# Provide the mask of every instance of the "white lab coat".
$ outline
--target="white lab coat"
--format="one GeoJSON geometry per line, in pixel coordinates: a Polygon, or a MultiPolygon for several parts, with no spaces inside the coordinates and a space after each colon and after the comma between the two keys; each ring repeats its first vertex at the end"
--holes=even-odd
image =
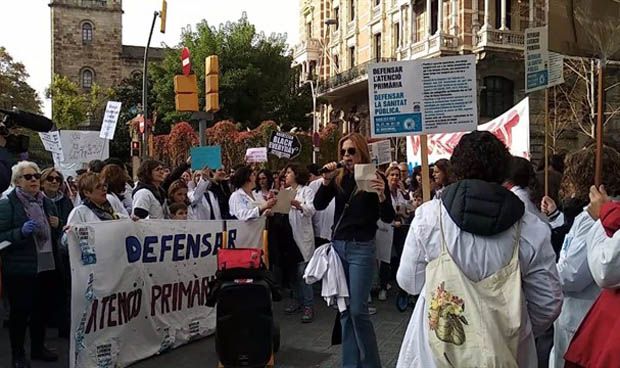
{"type": "Polygon", "coordinates": [[[259,203],[254,199],[249,196],[242,188],[240,188],[234,192],[233,192],[229,200],[230,214],[235,217],[239,220],[246,221],[252,219],[257,218],[261,216],[259,207],[259,203]]]}
{"type": "Polygon", "coordinates": [[[188,193],[188,197],[190,201],[191,216],[190,219],[195,220],[211,220],[211,212],[213,212],[213,216],[215,220],[221,220],[222,218],[218,200],[212,192],[208,190],[211,182],[208,180],[204,180],[201,178],[194,190],[188,193]],[[211,207],[205,196],[208,195],[211,202],[211,207]]]}
{"type": "Polygon", "coordinates": [[[615,289],[620,288],[620,231],[616,231],[613,237],[608,237],[602,225],[600,220],[595,223],[586,240],[588,265],[593,278],[597,285],[602,288],[615,289]]]}
{"type": "Polygon", "coordinates": [[[165,201],[163,206],[151,191],[145,188],[141,188],[133,195],[132,202],[132,209],[135,213],[135,209],[138,208],[148,211],[148,219],[166,219],[166,211],[167,207],[165,201]]]}
{"type": "MultiPolygon", "coordinates": [[[[322,239],[331,240],[332,236],[332,228],[334,224],[335,202],[335,198],[333,198],[325,209],[320,211],[316,211],[312,219],[314,233],[315,237],[322,238],[322,239]]],[[[308,185],[314,192],[316,194],[323,182],[323,177],[313,181],[308,185]]]]}
{"type": "Polygon", "coordinates": [[[587,256],[587,240],[595,222],[586,210],[576,217],[571,228],[565,237],[560,254],[557,266],[564,295],[564,302],[562,311],[554,325],[554,345],[550,360],[550,367],[564,367],[564,361],[563,357],[567,350],[571,340],[586,314],[600,293],[600,288],[595,283],[589,268],[587,256]]]}
{"type": "Polygon", "coordinates": [[[117,195],[113,193],[108,193],[106,196],[108,201],[116,213],[121,214],[129,218],[129,214],[123,203],[117,195]]]}
{"type": "MultiPolygon", "coordinates": [[[[314,234],[312,221],[312,217],[316,211],[313,204],[315,193],[310,187],[299,185],[296,190],[295,199],[301,203],[302,210],[299,210],[291,206],[289,213],[289,220],[292,230],[293,238],[303,257],[305,262],[309,261],[314,251],[314,234]]],[[[285,190],[292,190],[290,187],[285,190]]]]}
{"type": "Polygon", "coordinates": [[[331,247],[331,243],[327,243],[316,249],[307,266],[303,274],[304,281],[308,284],[312,284],[322,279],[322,289],[321,294],[328,306],[337,305],[340,312],[345,311],[347,307],[349,296],[348,286],[341,260],[336,251],[331,247]]]}
{"type": "Polygon", "coordinates": [[[525,210],[530,212],[542,220],[543,222],[547,223],[549,222],[546,216],[544,216],[538,208],[534,204],[530,198],[530,193],[525,189],[519,186],[514,186],[509,190],[513,193],[523,202],[525,206],[525,210]]]}
{"type": "MultiPolygon", "coordinates": [[[[519,258],[522,277],[522,288],[526,303],[523,308],[518,353],[519,367],[537,367],[537,357],[534,338],[545,331],[553,322],[559,313],[562,305],[561,289],[555,264],[555,254],[550,243],[550,228],[526,210],[522,219],[519,258]]],[[[429,344],[427,309],[424,290],[426,265],[440,255],[441,247],[441,237],[438,208],[440,200],[434,199],[418,208],[406,239],[397,276],[398,285],[411,295],[420,295],[416,305],[402,344],[397,366],[399,368],[432,368],[436,366],[429,344]]],[[[462,231],[452,220],[443,205],[441,206],[446,244],[449,252],[464,274],[471,280],[476,281],[481,280],[493,274],[508,263],[512,255],[514,240],[514,230],[510,229],[487,238],[462,231]]]]}
{"type": "MultiPolygon", "coordinates": [[[[73,209],[70,213],[67,220],[67,224],[72,225],[80,223],[97,222],[101,221],[95,214],[93,211],[83,204],[73,208],[73,209]]],[[[125,219],[129,217],[125,214],[116,212],[120,219],[125,219]]]]}

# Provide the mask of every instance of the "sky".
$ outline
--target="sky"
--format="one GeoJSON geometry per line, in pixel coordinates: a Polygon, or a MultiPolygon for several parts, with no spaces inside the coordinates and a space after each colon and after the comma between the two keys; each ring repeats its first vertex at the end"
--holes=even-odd
{"type": "MultiPolygon", "coordinates": [[[[204,18],[211,26],[239,19],[245,10],[250,22],[254,24],[258,30],[267,33],[286,33],[290,47],[298,42],[299,0],[168,0],[166,30],[165,34],[160,34],[158,19],[150,45],[156,47],[164,43],[171,46],[178,44],[182,28],[188,25],[194,26],[204,18]]],[[[44,115],[51,117],[50,101],[45,99],[44,92],[51,82],[51,33],[49,0],[0,0],[0,46],[4,46],[15,61],[23,63],[30,76],[28,82],[39,94],[44,104],[44,115]]],[[[153,12],[160,9],[162,0],[123,0],[123,44],[143,46],[147,43],[153,12]]]]}

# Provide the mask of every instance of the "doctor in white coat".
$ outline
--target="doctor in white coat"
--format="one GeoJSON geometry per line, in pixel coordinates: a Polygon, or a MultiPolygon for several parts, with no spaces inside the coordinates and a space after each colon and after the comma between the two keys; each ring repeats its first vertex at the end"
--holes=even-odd
{"type": "Polygon", "coordinates": [[[78,182],[78,189],[83,202],[73,209],[69,215],[67,221],[68,225],[79,223],[95,222],[125,218],[129,218],[127,214],[118,212],[110,203],[107,198],[107,186],[99,174],[91,171],[80,176],[78,182]]]}
{"type": "Polygon", "coordinates": [[[306,267],[314,251],[314,235],[312,218],[315,213],[315,209],[313,205],[315,192],[307,185],[309,174],[306,168],[297,164],[289,164],[285,170],[285,179],[288,190],[295,192],[295,197],[291,202],[291,206],[288,217],[292,232],[293,239],[297,249],[284,249],[283,262],[287,262],[292,264],[286,264],[285,270],[289,270],[289,274],[297,290],[296,291],[298,306],[303,311],[301,322],[308,323],[314,319],[313,301],[313,291],[312,286],[305,283],[303,276],[306,267]]]}

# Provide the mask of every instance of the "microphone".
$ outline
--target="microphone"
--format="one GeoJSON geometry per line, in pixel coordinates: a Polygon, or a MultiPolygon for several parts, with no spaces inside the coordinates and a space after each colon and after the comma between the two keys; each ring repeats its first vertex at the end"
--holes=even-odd
{"type": "MultiPolygon", "coordinates": [[[[17,109],[9,110],[4,109],[0,109],[0,112],[8,116],[12,123],[31,130],[38,132],[49,132],[53,127],[53,122],[45,116],[35,114],[17,109]]],[[[11,128],[12,124],[7,124],[7,128],[11,128]]]]}
{"type": "MultiPolygon", "coordinates": [[[[319,174],[323,174],[331,171],[329,170],[324,167],[323,167],[319,170],[319,174]]],[[[337,163],[336,169],[340,169],[340,168],[344,167],[344,163],[345,162],[341,161],[337,163]]]]}

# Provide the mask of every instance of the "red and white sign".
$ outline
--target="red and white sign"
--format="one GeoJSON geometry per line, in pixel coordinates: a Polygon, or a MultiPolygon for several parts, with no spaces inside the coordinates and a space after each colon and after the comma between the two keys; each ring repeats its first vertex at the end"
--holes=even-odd
{"type": "MultiPolygon", "coordinates": [[[[530,159],[530,131],[529,108],[529,98],[527,97],[497,118],[483,125],[479,125],[477,130],[482,131],[490,131],[505,143],[512,155],[530,159]]],[[[443,158],[449,159],[452,154],[454,148],[459,142],[462,136],[468,132],[460,132],[458,133],[451,133],[428,135],[428,148],[429,164],[443,158]]],[[[415,166],[421,165],[420,136],[409,136],[407,139],[407,159],[409,164],[415,166]]]]}
{"type": "Polygon", "coordinates": [[[182,63],[183,75],[187,76],[190,75],[191,70],[190,53],[190,52],[189,48],[185,47],[182,50],[181,55],[182,63]]]}

